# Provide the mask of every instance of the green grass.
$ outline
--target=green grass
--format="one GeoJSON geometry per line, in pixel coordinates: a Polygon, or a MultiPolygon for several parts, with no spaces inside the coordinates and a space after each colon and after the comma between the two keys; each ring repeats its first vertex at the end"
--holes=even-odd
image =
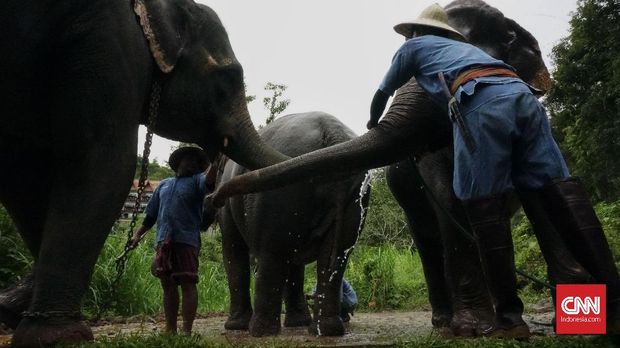
{"type": "MultiPolygon", "coordinates": [[[[127,237],[124,228],[117,228],[109,237],[95,267],[95,272],[88,292],[84,300],[85,314],[92,316],[99,312],[103,303],[111,303],[109,309],[105,314],[115,316],[151,315],[162,312],[162,290],[158,279],[151,275],[150,270],[154,255],[153,243],[154,237],[154,231],[149,232],[138,248],[132,251],[128,260],[124,275],[120,282],[115,295],[110,292],[112,282],[116,274],[114,259],[122,252],[127,237]]],[[[207,235],[203,240],[203,249],[200,255],[200,280],[198,285],[199,297],[199,313],[223,312],[227,309],[229,300],[227,282],[223,266],[220,242],[212,235],[207,235]]]]}

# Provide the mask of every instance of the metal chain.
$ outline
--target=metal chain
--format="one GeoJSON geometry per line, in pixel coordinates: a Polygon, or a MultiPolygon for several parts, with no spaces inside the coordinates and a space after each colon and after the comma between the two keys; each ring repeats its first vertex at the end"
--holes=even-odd
{"type": "Polygon", "coordinates": [[[127,231],[127,239],[122,254],[116,258],[115,263],[116,274],[110,286],[111,293],[109,299],[102,304],[98,311],[97,318],[100,318],[103,312],[107,310],[111,304],[111,300],[113,299],[125,270],[127,260],[132,249],[132,241],[138,218],[141,206],[142,198],[148,177],[148,169],[150,152],[152,143],[153,133],[152,129],[156,121],[159,107],[161,91],[161,85],[156,77],[152,84],[147,125],[147,132],[142,157],[140,174],[138,183],[137,196],[132,212],[132,218],[127,231]]]}

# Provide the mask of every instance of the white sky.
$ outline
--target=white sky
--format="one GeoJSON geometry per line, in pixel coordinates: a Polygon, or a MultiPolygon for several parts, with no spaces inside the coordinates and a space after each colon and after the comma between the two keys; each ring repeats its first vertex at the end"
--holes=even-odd
{"type": "MultiPolygon", "coordinates": [[[[291,0],[199,0],[215,10],[226,27],[236,56],[243,66],[249,94],[258,97],[249,107],[255,125],[263,123],[267,115],[261,99],[268,94],[262,89],[267,82],[282,83],[289,86],[284,95],[292,101],[284,114],[312,111],[325,111],[337,117],[358,134],[364,133],[369,114],[370,101],[388,67],[394,53],[405,40],[391,28],[401,21],[414,18],[433,1],[397,0],[316,0],[311,1],[291,0]]],[[[548,67],[552,68],[550,54],[553,46],[568,34],[570,13],[576,9],[576,0],[486,0],[490,4],[531,32],[538,40],[548,67]]],[[[162,162],[166,161],[175,142],[155,136],[151,156],[162,162]]],[[[146,129],[140,126],[139,153],[141,153],[146,129]]],[[[441,6],[450,1],[440,1],[441,6]]]]}

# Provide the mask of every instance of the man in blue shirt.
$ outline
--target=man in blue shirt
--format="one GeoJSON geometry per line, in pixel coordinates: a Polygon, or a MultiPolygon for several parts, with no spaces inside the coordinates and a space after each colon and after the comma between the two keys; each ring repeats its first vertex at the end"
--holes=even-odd
{"type": "MultiPolygon", "coordinates": [[[[200,238],[202,203],[204,196],[213,190],[215,171],[204,172],[209,163],[206,153],[197,147],[182,147],[173,152],[169,159],[169,164],[177,176],[162,180],[155,191],[146,208],[143,225],[134,235],[132,246],[136,247],[147,231],[157,222],[155,247],[157,252],[151,272],[160,279],[164,295],[164,308],[166,320],[166,332],[177,333],[177,315],[179,307],[179,297],[178,286],[182,291],[182,302],[183,332],[190,335],[197,308],[198,256],[201,243],[200,238]]],[[[214,220],[209,220],[203,226],[209,226],[214,220]]]]}
{"type": "Polygon", "coordinates": [[[453,124],[454,152],[454,169],[453,186],[456,196],[462,200],[479,245],[482,262],[490,289],[494,296],[498,315],[495,328],[512,337],[529,336],[529,330],[522,318],[523,304],[517,295],[513,249],[511,237],[508,202],[508,194],[515,189],[539,192],[551,221],[566,240],[574,256],[590,273],[597,282],[607,284],[608,322],[612,331],[617,331],[620,323],[620,278],[604,234],[584,188],[578,179],[570,177],[564,160],[552,136],[546,112],[528,85],[518,78],[513,67],[490,56],[480,49],[464,42],[465,38],[456,30],[449,26],[447,14],[439,5],[432,5],[423,12],[417,20],[395,26],[395,30],[408,39],[394,56],[392,64],[372,101],[369,128],[375,127],[391,94],[413,77],[435,102],[450,114],[453,124]]]}

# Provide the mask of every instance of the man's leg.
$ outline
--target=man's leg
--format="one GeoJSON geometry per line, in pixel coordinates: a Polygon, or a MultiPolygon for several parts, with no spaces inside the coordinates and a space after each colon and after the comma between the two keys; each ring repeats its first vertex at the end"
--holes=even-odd
{"type": "Polygon", "coordinates": [[[558,230],[562,232],[568,247],[579,263],[581,263],[594,278],[596,283],[607,284],[607,318],[608,334],[620,335],[620,277],[611,251],[599,220],[590,202],[588,194],[578,178],[570,178],[559,179],[543,188],[547,198],[547,209],[558,230]]]}
{"type": "Polygon", "coordinates": [[[196,316],[197,309],[198,303],[198,298],[197,287],[195,283],[185,283],[181,284],[182,294],[182,306],[183,328],[183,332],[186,334],[191,334],[192,329],[194,320],[196,316]]]}
{"type": "Polygon", "coordinates": [[[198,301],[197,285],[198,279],[198,259],[199,249],[193,246],[181,243],[174,243],[172,257],[172,273],[171,277],[175,283],[181,286],[182,294],[182,299],[181,312],[183,320],[183,334],[191,334],[194,320],[196,316],[198,301]]]}
{"type": "Polygon", "coordinates": [[[166,332],[174,335],[177,331],[177,316],[179,308],[179,297],[178,286],[171,278],[161,277],[161,283],[163,290],[163,297],[164,309],[166,324],[166,332]]]}
{"type": "Polygon", "coordinates": [[[563,240],[571,255],[593,277],[595,282],[607,284],[607,320],[609,334],[620,334],[620,277],[600,222],[597,217],[586,191],[579,179],[570,177],[561,153],[552,136],[546,113],[538,101],[532,96],[523,95],[519,102],[520,116],[528,120],[521,139],[515,146],[516,167],[514,180],[515,184],[526,189],[535,190],[542,201],[542,205],[555,229],[563,240]]]}
{"type": "Polygon", "coordinates": [[[486,334],[517,338],[529,337],[529,330],[522,318],[523,304],[517,293],[517,285],[515,269],[514,250],[512,240],[510,222],[510,212],[508,204],[509,194],[505,193],[486,197],[464,201],[464,205],[479,246],[481,259],[490,290],[495,300],[496,320],[494,333],[492,330],[486,334]]]}
{"type": "Polygon", "coordinates": [[[513,143],[518,127],[513,107],[515,94],[520,93],[518,84],[481,86],[473,97],[464,101],[462,108],[464,118],[477,145],[476,151],[472,152],[465,146],[462,131],[458,126],[454,126],[455,173],[453,185],[457,197],[462,200],[479,247],[482,266],[486,277],[489,289],[495,300],[496,317],[494,328],[485,334],[517,338],[529,337],[529,328],[522,318],[523,304],[517,295],[515,265],[510,224],[510,210],[508,204],[509,194],[513,190],[512,179],[512,161],[513,143]]]}

